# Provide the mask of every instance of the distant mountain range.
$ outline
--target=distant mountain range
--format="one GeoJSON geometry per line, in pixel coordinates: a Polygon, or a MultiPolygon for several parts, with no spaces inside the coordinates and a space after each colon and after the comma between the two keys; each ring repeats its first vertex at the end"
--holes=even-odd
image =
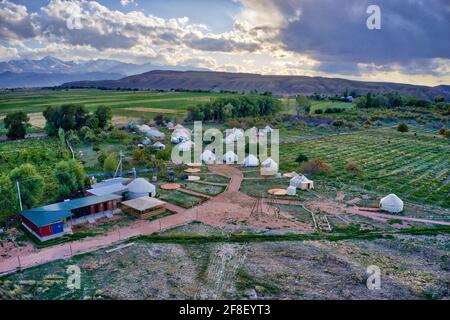
{"type": "Polygon", "coordinates": [[[144,73],[153,70],[171,70],[184,71],[188,70],[201,71],[207,71],[207,69],[185,66],[169,66],[149,64],[136,64],[126,63],[114,60],[108,60],[102,59],[86,61],[77,63],[72,61],[65,61],[52,57],[46,57],[39,60],[30,60],[26,59],[20,60],[14,60],[7,62],[0,62],[0,88],[32,87],[53,86],[57,86],[66,82],[84,80],[116,80],[127,76],[144,73]]]}
{"type": "Polygon", "coordinates": [[[362,94],[369,92],[376,93],[398,92],[405,95],[423,98],[432,99],[436,96],[443,96],[450,101],[449,86],[443,85],[435,87],[420,86],[407,84],[380,82],[367,82],[333,78],[297,76],[281,76],[235,73],[192,71],[181,72],[177,71],[164,71],[158,70],[123,78],[118,80],[98,81],[82,81],[67,83],[62,86],[66,87],[105,88],[114,89],[118,88],[164,90],[178,89],[218,91],[222,90],[231,91],[246,91],[271,92],[276,95],[283,95],[290,96],[299,94],[310,95],[315,93],[329,95],[339,95],[347,89],[362,94]]]}

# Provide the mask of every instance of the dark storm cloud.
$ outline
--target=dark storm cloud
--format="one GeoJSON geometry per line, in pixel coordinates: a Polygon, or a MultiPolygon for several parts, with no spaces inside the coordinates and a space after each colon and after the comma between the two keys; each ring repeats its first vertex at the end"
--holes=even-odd
{"type": "Polygon", "coordinates": [[[321,68],[328,69],[337,68],[351,70],[350,63],[400,64],[405,65],[426,59],[437,58],[450,58],[450,43],[449,39],[450,21],[450,0],[374,0],[370,1],[360,0],[347,0],[343,1],[327,0],[284,0],[276,2],[280,10],[287,17],[298,9],[302,12],[298,20],[290,22],[282,31],[280,37],[282,41],[289,50],[310,54],[320,61],[327,61],[321,68]],[[379,5],[381,9],[382,21],[382,30],[369,30],[366,26],[366,21],[369,15],[366,11],[367,7],[372,4],[379,5]]]}

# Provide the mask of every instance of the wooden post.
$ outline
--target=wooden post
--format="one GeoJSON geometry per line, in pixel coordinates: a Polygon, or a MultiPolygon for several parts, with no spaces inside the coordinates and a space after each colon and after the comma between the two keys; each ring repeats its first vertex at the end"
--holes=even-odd
{"type": "Polygon", "coordinates": [[[121,237],[120,230],[118,230],[119,242],[121,239],[121,237]]]}
{"type": "Polygon", "coordinates": [[[159,221],[160,231],[162,231],[162,224],[160,219],[159,221]]]}
{"type": "Polygon", "coordinates": [[[72,258],[73,255],[73,251],[72,246],[73,245],[69,244],[70,250],[70,255],[72,258]]]}
{"type": "Polygon", "coordinates": [[[21,263],[20,256],[17,256],[18,260],[18,266],[19,272],[22,268],[21,263]]]}

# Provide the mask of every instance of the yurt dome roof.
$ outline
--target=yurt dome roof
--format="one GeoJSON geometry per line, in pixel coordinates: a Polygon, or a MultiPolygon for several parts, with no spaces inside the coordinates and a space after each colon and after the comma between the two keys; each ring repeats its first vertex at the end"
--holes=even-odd
{"type": "Polygon", "coordinates": [[[155,186],[143,178],[138,178],[131,182],[128,186],[128,191],[132,193],[150,193],[154,191],[155,190],[155,186]]]}

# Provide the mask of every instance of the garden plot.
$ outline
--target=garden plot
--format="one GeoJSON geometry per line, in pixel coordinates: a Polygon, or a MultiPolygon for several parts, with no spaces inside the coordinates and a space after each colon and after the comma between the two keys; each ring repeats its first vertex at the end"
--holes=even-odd
{"type": "Polygon", "coordinates": [[[215,196],[221,193],[225,190],[225,187],[221,186],[209,185],[193,182],[188,182],[190,183],[186,183],[185,189],[189,190],[203,194],[210,196],[215,196]]]}
{"type": "Polygon", "coordinates": [[[347,188],[351,186],[358,186],[367,191],[372,191],[374,195],[379,196],[394,192],[405,199],[421,203],[427,203],[446,208],[450,207],[448,198],[450,174],[450,146],[447,140],[423,136],[404,135],[394,131],[378,130],[368,130],[348,135],[324,137],[311,141],[306,141],[294,144],[281,144],[280,149],[281,168],[290,171],[299,169],[294,160],[299,153],[306,153],[310,158],[319,157],[333,166],[333,172],[327,175],[314,177],[317,182],[338,188],[347,188]],[[355,161],[362,169],[361,175],[353,176],[345,171],[347,161],[355,161]]]}
{"type": "Polygon", "coordinates": [[[187,194],[177,190],[166,190],[160,189],[159,192],[158,198],[162,200],[181,207],[184,208],[191,208],[199,204],[205,200],[206,199],[202,198],[189,194],[187,194]]]}

